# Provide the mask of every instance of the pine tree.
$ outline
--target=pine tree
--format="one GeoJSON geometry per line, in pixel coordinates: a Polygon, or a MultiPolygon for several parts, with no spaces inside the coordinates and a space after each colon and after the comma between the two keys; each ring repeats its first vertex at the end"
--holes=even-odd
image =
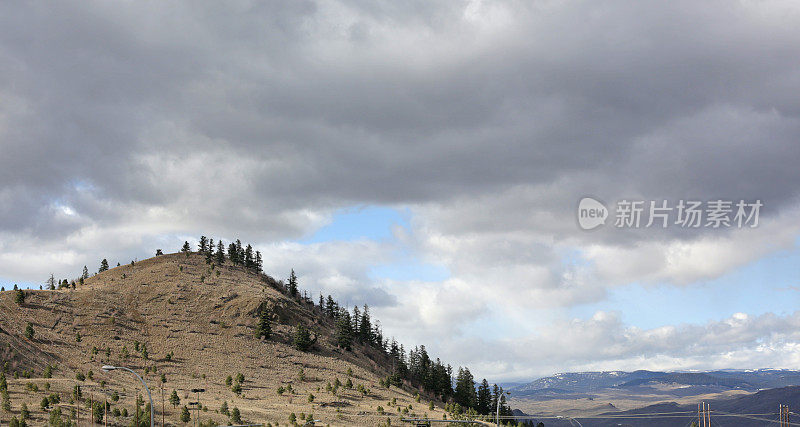
{"type": "Polygon", "coordinates": [[[51,275],[46,282],[48,291],[49,290],[55,290],[56,288],[56,281],[53,274],[51,274],[51,275]]]}
{"type": "Polygon", "coordinates": [[[255,268],[256,272],[261,273],[263,270],[263,262],[262,255],[260,251],[256,251],[255,264],[255,268]]]}
{"type": "Polygon", "coordinates": [[[315,335],[312,339],[311,332],[303,325],[301,324],[297,326],[295,331],[294,344],[295,348],[301,351],[307,351],[315,344],[317,339],[315,335]]]}
{"type": "Polygon", "coordinates": [[[373,343],[372,327],[369,313],[369,309],[366,303],[363,307],[363,309],[359,323],[359,327],[358,334],[361,341],[365,343],[373,343]]]}
{"type": "Polygon", "coordinates": [[[347,350],[351,350],[352,343],[353,339],[352,326],[349,313],[346,310],[342,309],[338,317],[336,322],[335,339],[338,347],[343,348],[347,350]]]}
{"type": "Polygon", "coordinates": [[[162,249],[156,249],[155,257],[156,256],[162,256],[163,254],[163,253],[162,249]]]}
{"type": "Polygon", "coordinates": [[[20,289],[16,289],[15,291],[15,295],[14,299],[17,304],[19,305],[23,305],[24,304],[25,296],[25,292],[20,289]]]}
{"type": "Polygon", "coordinates": [[[191,416],[187,406],[183,406],[182,410],[181,411],[180,419],[183,423],[187,423],[191,420],[191,416]]]}
{"type": "Polygon", "coordinates": [[[237,245],[233,242],[228,245],[228,258],[231,260],[232,264],[237,265],[239,262],[238,252],[236,246],[237,245]]]}
{"type": "Polygon", "coordinates": [[[242,263],[244,262],[244,250],[241,242],[239,238],[235,241],[236,245],[237,256],[241,264],[242,263]]]}
{"type": "Polygon", "coordinates": [[[224,245],[222,241],[220,240],[217,245],[217,251],[215,255],[217,264],[222,265],[224,264],[225,260],[225,256],[224,245]]]}
{"type": "Polygon", "coordinates": [[[25,331],[25,335],[27,339],[33,340],[34,336],[34,332],[35,333],[33,328],[32,323],[28,322],[25,331]]]}
{"type": "Polygon", "coordinates": [[[98,272],[101,273],[105,271],[109,270],[109,265],[107,259],[104,258],[101,262],[98,272]]]}
{"type": "Polygon", "coordinates": [[[243,422],[241,418],[240,409],[239,411],[238,407],[234,407],[231,411],[230,420],[235,424],[242,424],[243,422]]]}
{"type": "Polygon", "coordinates": [[[477,401],[477,394],[475,388],[473,377],[468,368],[459,368],[454,395],[454,401],[464,408],[475,408],[477,401]]]}
{"type": "Polygon", "coordinates": [[[170,404],[172,404],[174,408],[178,406],[180,403],[180,399],[175,389],[173,391],[170,396],[169,400],[170,404]]]}
{"type": "Polygon", "coordinates": [[[87,266],[85,265],[83,268],[82,274],[81,277],[84,281],[85,280],[89,278],[89,274],[87,266]]]}
{"type": "Polygon", "coordinates": [[[198,249],[201,254],[204,254],[208,249],[208,240],[206,236],[201,236],[198,245],[198,249]]]}
{"type": "Polygon", "coordinates": [[[266,339],[270,339],[272,333],[270,324],[269,313],[263,303],[262,306],[258,323],[256,330],[256,338],[264,337],[266,339]]]}
{"type": "Polygon", "coordinates": [[[0,394],[2,397],[2,407],[3,411],[7,412],[11,412],[11,404],[9,395],[7,391],[8,390],[3,390],[0,394]]]}
{"type": "Polygon", "coordinates": [[[247,269],[254,269],[255,265],[255,262],[253,250],[252,246],[249,243],[244,251],[244,264],[247,269]]]}
{"type": "Polygon", "coordinates": [[[334,300],[331,295],[327,296],[325,311],[328,316],[332,318],[335,318],[338,313],[338,305],[334,300]]]}
{"type": "Polygon", "coordinates": [[[292,296],[296,296],[298,292],[298,287],[297,278],[293,269],[292,268],[287,286],[287,289],[288,293],[292,296]]]}
{"type": "Polygon", "coordinates": [[[185,242],[181,250],[181,252],[185,253],[188,256],[191,251],[191,248],[188,241],[185,241],[185,242]]]}
{"type": "Polygon", "coordinates": [[[476,409],[478,413],[483,415],[490,414],[492,410],[491,403],[492,405],[492,399],[491,390],[488,381],[484,378],[478,388],[477,395],[477,405],[476,409]]]}
{"type": "Polygon", "coordinates": [[[351,319],[351,329],[353,332],[355,338],[360,338],[358,334],[359,330],[359,323],[361,315],[360,314],[360,310],[356,304],[353,308],[351,319]]]}

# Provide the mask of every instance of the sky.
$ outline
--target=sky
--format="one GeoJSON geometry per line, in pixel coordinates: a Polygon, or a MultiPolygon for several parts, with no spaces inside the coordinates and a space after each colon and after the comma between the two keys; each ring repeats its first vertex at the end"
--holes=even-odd
{"type": "Polygon", "coordinates": [[[265,272],[283,279],[294,269],[304,290],[333,295],[348,306],[368,304],[386,333],[409,347],[424,343],[431,355],[493,381],[524,381],[558,372],[622,369],[800,368],[800,75],[800,3],[787,0],[636,1],[392,0],[204,2],[0,2],[0,285],[39,287],[52,273],[58,278],[78,277],[84,265],[96,271],[102,258],[121,263],[152,256],[156,248],[172,252],[204,235],[228,242],[239,238],[263,252],[265,272]],[[757,226],[695,227],[617,227],[615,221],[624,200],[675,206],[683,200],[761,203],[757,226]],[[585,196],[606,207],[610,218],[593,230],[582,229],[577,208],[585,196]]]}

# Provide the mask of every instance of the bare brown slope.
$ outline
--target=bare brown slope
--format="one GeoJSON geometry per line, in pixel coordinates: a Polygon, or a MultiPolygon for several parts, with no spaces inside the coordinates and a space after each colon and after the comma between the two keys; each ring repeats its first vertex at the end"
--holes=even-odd
{"type": "MultiPolygon", "coordinates": [[[[24,392],[25,382],[35,382],[43,389],[42,372],[48,364],[59,366],[50,385],[67,401],[69,391],[77,382],[98,395],[116,391],[124,395],[119,406],[131,409],[136,383],[131,376],[120,372],[102,373],[99,368],[105,363],[125,365],[143,374],[147,367],[158,369],[145,377],[153,389],[157,389],[162,372],[167,378],[166,391],[178,390],[184,404],[187,390],[198,387],[208,389],[200,401],[210,408],[200,418],[227,422],[227,416],[214,413],[224,401],[240,409],[246,421],[287,424],[289,413],[313,413],[316,418],[333,425],[375,425],[386,421],[387,416],[378,414],[376,406],[383,405],[397,424],[397,409],[386,404],[395,397],[401,407],[414,406],[411,412],[428,412],[426,402],[417,403],[409,393],[393,388],[388,390],[379,386],[378,381],[386,372],[371,357],[380,360],[370,349],[358,348],[353,352],[342,351],[330,343],[332,323],[318,315],[310,305],[288,298],[276,289],[274,280],[265,275],[257,275],[240,267],[207,265],[200,255],[170,254],[115,268],[93,276],[75,290],[27,291],[23,306],[14,303],[13,292],[7,291],[0,296],[0,362],[9,361],[9,381],[15,413],[26,400],[30,409],[37,408],[44,393],[24,392]],[[294,328],[299,322],[318,332],[320,339],[311,353],[298,352],[291,345],[294,328]],[[266,341],[253,338],[258,308],[265,301],[274,315],[272,339],[266,341]],[[371,391],[366,397],[353,390],[339,389],[339,398],[326,391],[326,384],[337,379],[346,383],[348,369],[353,372],[351,380],[355,385],[362,384],[371,391]],[[239,372],[245,375],[242,396],[237,396],[225,384],[225,378],[239,372]],[[34,371],[33,379],[12,379],[11,372],[34,371]],[[136,342],[147,346],[149,361],[133,349],[136,342]],[[76,373],[86,374],[91,369],[95,381],[75,381],[76,373]],[[279,396],[275,390],[292,383],[294,394],[279,396]],[[23,335],[27,322],[33,323],[35,335],[32,341],[23,335]],[[100,390],[100,380],[108,381],[107,390],[100,390]],[[305,374],[305,381],[298,378],[301,367],[305,374]],[[170,362],[165,357],[170,351],[175,353],[170,362]],[[308,402],[309,393],[315,396],[313,404],[308,402]],[[123,357],[123,346],[130,355],[123,357]]],[[[177,423],[179,411],[167,404],[167,418],[177,423]]],[[[154,400],[161,402],[159,392],[154,392],[154,400]]],[[[0,413],[0,420],[11,417],[0,413]]],[[[115,419],[120,424],[130,421],[115,419]]]]}

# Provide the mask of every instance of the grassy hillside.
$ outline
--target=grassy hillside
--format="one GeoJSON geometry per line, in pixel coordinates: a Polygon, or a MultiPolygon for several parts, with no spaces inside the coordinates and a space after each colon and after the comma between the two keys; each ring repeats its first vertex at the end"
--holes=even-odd
{"type": "MultiPolygon", "coordinates": [[[[202,255],[177,253],[160,256],[99,273],[73,289],[53,290],[26,290],[24,304],[15,303],[15,291],[4,291],[0,296],[0,361],[5,367],[12,412],[0,411],[0,424],[6,425],[13,415],[19,417],[21,405],[25,403],[33,416],[28,425],[43,425],[49,413],[40,409],[41,399],[55,392],[60,398],[59,404],[65,419],[77,407],[85,424],[88,414],[85,403],[69,403],[75,386],[81,385],[83,399],[108,399],[112,407],[132,414],[136,395],[144,392],[134,376],[123,371],[102,372],[100,367],[105,364],[128,366],[144,376],[153,393],[158,423],[161,419],[161,375],[167,378],[163,386],[167,424],[184,425],[179,420],[182,407],[197,398],[187,392],[193,388],[203,388],[201,419],[227,425],[229,417],[218,412],[224,401],[230,409],[239,408],[243,421],[288,426],[291,412],[302,425],[301,414],[313,414],[319,425],[362,425],[399,424],[400,411],[441,417],[442,409],[430,410],[424,397],[419,403],[412,392],[393,387],[385,388],[378,382],[388,374],[378,353],[355,344],[353,351],[339,350],[331,340],[333,324],[309,304],[286,296],[271,277],[236,266],[208,264],[202,255]],[[319,339],[311,351],[302,353],[292,346],[294,330],[299,323],[318,333],[319,339]],[[260,305],[265,304],[272,316],[272,339],[256,339],[254,333],[260,305]],[[238,395],[226,383],[226,378],[240,373],[245,376],[238,395]],[[182,402],[174,408],[167,399],[174,389],[182,402]],[[25,336],[28,323],[33,327],[33,339],[25,336]],[[328,382],[335,386],[337,378],[343,385],[328,392],[328,382]],[[48,366],[55,367],[50,378],[44,378],[48,366]],[[291,389],[279,396],[278,388],[291,389]],[[110,401],[115,392],[120,401],[110,401]],[[369,392],[357,391],[359,384],[369,392]],[[350,380],[354,388],[344,386],[350,380]]],[[[109,425],[130,425],[131,417],[111,417],[109,425]]]]}

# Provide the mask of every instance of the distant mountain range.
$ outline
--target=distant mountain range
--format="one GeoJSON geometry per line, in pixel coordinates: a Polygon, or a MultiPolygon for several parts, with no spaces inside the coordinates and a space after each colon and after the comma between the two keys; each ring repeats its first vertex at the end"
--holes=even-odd
{"type": "MultiPolygon", "coordinates": [[[[747,427],[760,427],[778,424],[778,404],[788,404],[793,412],[797,411],[797,403],[800,399],[800,387],[794,386],[764,390],[753,394],[731,399],[722,399],[710,401],[712,425],[747,427]]],[[[686,404],[682,405],[672,402],[656,404],[628,411],[615,411],[593,416],[574,418],[584,427],[610,427],[615,426],[642,427],[664,427],[687,426],[698,419],[697,404],[686,404]]],[[[544,422],[547,427],[562,427],[578,425],[566,419],[534,418],[538,421],[544,422]]],[[[515,415],[520,420],[531,419],[521,411],[515,411],[515,415]]],[[[769,371],[765,374],[768,378],[774,374],[779,376],[778,371],[769,371]]]]}
{"type": "Polygon", "coordinates": [[[543,399],[556,398],[590,398],[596,395],[607,394],[629,394],[633,396],[647,392],[677,396],[689,396],[707,393],[717,393],[730,390],[740,390],[750,392],[755,392],[760,390],[800,385],[800,371],[792,370],[761,369],[757,370],[722,370],[703,372],[665,372],[641,370],[630,372],[619,371],[564,373],[538,379],[529,383],[509,388],[515,398],[543,399]]]}

